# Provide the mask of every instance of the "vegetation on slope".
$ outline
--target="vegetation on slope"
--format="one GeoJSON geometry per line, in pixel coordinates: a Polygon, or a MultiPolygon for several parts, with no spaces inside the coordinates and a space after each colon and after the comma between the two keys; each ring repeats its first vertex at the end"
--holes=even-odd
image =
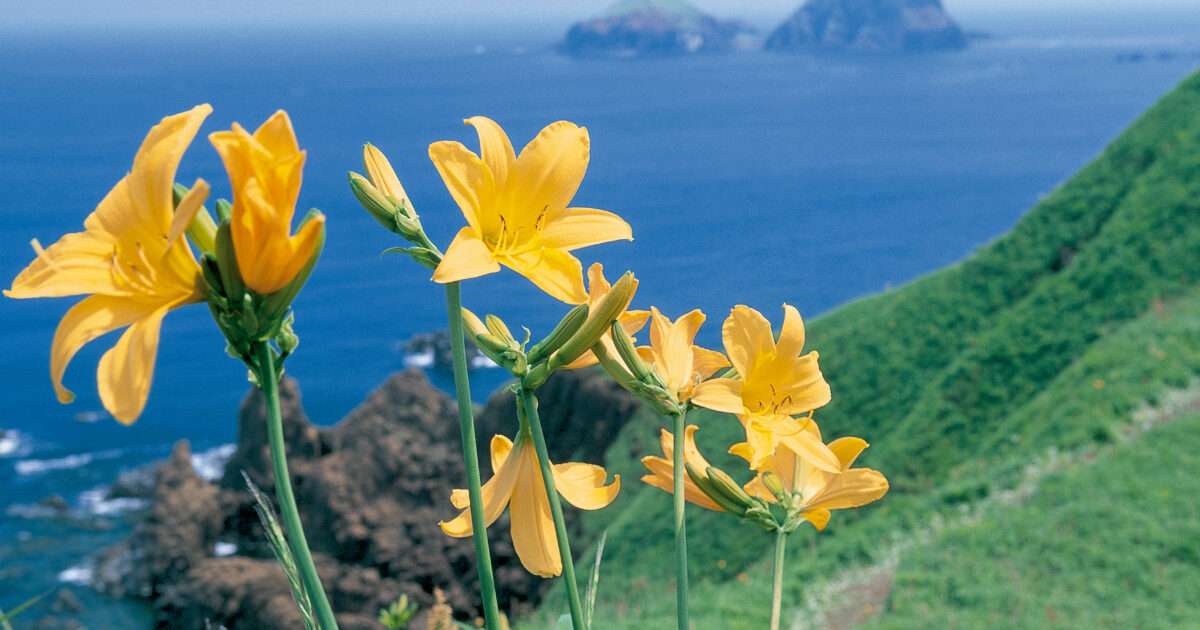
{"type": "MultiPolygon", "coordinates": [[[[913,544],[913,537],[1000,489],[1016,487],[1026,464],[1050,449],[1079,449],[1112,442],[1129,422],[1134,409],[1191,380],[1200,372],[1200,299],[1190,293],[1200,274],[1200,77],[1186,79],[1127,130],[1104,153],[1030,211],[1014,230],[962,263],[890,292],[854,302],[809,324],[809,347],[821,350],[822,367],[834,390],[834,403],[816,414],[827,437],[856,434],[873,443],[859,462],[887,473],[894,489],[883,501],[852,514],[838,513],[822,535],[798,534],[790,549],[788,607],[799,607],[812,582],[851,566],[881,561],[913,544]]],[[[609,528],[597,613],[606,628],[669,627],[674,609],[662,586],[670,581],[669,497],[660,491],[630,483],[613,509],[588,516],[590,528],[609,528]]],[[[694,573],[693,613],[699,628],[762,628],[769,588],[769,536],[738,526],[732,517],[696,509],[689,513],[689,545],[694,573]]],[[[641,475],[639,456],[656,453],[657,420],[648,414],[645,422],[631,423],[609,451],[610,469],[632,481],[641,475]]],[[[930,554],[930,565],[900,565],[901,585],[888,607],[909,615],[901,594],[932,612],[943,595],[903,576],[966,573],[949,552],[930,554]]],[[[737,438],[741,428],[730,418],[698,411],[689,419],[702,427],[697,437],[706,456],[738,468],[720,453],[737,438]]],[[[1021,535],[1022,523],[1053,523],[1054,514],[1031,515],[1062,500],[1061,489],[995,523],[997,539],[1021,535]]],[[[1019,556],[1057,571],[1096,572],[1094,564],[1071,562],[1075,548],[1048,546],[1040,556],[1019,556]]],[[[933,543],[988,563],[1011,551],[1002,544],[980,545],[975,557],[963,551],[980,537],[950,535],[933,543]]],[[[1104,511],[1112,504],[1102,490],[1078,497],[1082,510],[1104,511]]],[[[1018,601],[1031,609],[1051,593],[1033,580],[1018,601]]],[[[1153,464],[1137,449],[1105,459],[1127,467],[1153,464]]],[[[1149,597],[1160,590],[1116,589],[1096,597],[1149,597]]],[[[929,614],[904,617],[917,626],[946,618],[929,614]]],[[[1133,532],[1140,520],[1117,520],[1109,526],[1133,532]]],[[[1096,482],[1118,481],[1097,470],[1096,482]]],[[[1142,566],[1136,558],[1121,560],[1131,567],[1142,566]]],[[[552,596],[545,610],[558,609],[552,596]]]]}

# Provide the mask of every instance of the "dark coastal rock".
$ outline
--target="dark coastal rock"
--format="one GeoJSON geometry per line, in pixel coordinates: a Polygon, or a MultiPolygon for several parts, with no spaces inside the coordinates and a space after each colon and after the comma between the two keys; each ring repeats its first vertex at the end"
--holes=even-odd
{"type": "MultiPolygon", "coordinates": [[[[472,542],[446,536],[436,524],[457,515],[449,500],[451,489],[464,485],[456,407],[447,395],[433,388],[421,372],[412,370],[393,375],[337,426],[319,429],[306,419],[294,380],[281,384],[281,406],[290,471],[313,557],[343,629],[378,628],[377,613],[403,593],[427,611],[434,602],[433,589],[440,589],[461,619],[474,619],[479,607],[472,542]]],[[[99,589],[112,593],[153,597],[160,628],[204,627],[205,619],[234,630],[301,628],[289,587],[270,550],[241,475],[243,471],[272,497],[274,488],[265,427],[265,409],[260,392],[251,389],[240,410],[238,444],[222,479],[214,485],[193,472],[185,442],[157,470],[151,509],[127,542],[109,549],[97,558],[94,573],[99,589]]],[[[612,435],[631,414],[635,403],[619,389],[613,390],[597,372],[556,373],[542,389],[545,428],[560,457],[588,453],[587,461],[600,462],[597,433],[612,435]]],[[[535,605],[550,582],[526,573],[518,562],[507,531],[507,514],[489,530],[501,606],[518,615],[535,605]]],[[[495,432],[513,435],[512,396],[493,399],[479,418],[481,445],[495,432]]],[[[423,613],[412,624],[424,627],[423,613]]]]}
{"type": "Polygon", "coordinates": [[[560,52],[577,57],[633,57],[722,52],[756,47],[755,28],[740,20],[721,20],[701,12],[683,0],[623,0],[615,5],[603,16],[573,25],[558,46],[560,52]]]}
{"type": "Polygon", "coordinates": [[[781,51],[826,51],[896,53],[963,49],[967,44],[967,37],[955,21],[947,14],[939,0],[808,0],[801,8],[772,32],[766,41],[765,49],[781,51]]]}

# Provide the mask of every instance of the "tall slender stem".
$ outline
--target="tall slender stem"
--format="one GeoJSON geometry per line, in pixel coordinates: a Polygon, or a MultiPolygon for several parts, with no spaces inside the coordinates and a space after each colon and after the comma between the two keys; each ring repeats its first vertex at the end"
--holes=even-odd
{"type": "Polygon", "coordinates": [[[674,416],[673,474],[674,478],[674,524],[677,584],[677,630],[689,630],[688,611],[689,589],[685,513],[685,452],[685,426],[686,409],[681,409],[674,416]]]}
{"type": "Polygon", "coordinates": [[[537,402],[532,390],[520,386],[520,404],[529,422],[547,495],[549,501],[563,567],[563,578],[567,591],[570,613],[574,630],[586,630],[571,551],[564,522],[560,500],[554,481],[544,436],[537,407],[537,402]]]}
{"type": "Polygon", "coordinates": [[[299,515],[288,470],[274,359],[270,346],[265,342],[259,342],[254,345],[259,385],[264,395],[268,427],[269,447],[272,462],[276,494],[287,532],[287,539],[297,563],[301,579],[312,603],[320,630],[337,630],[338,627],[326,594],[315,568],[299,515]]]}
{"type": "Polygon", "coordinates": [[[488,630],[497,630],[501,627],[493,572],[484,516],[478,456],[466,359],[460,288],[458,281],[445,284],[446,292],[448,322],[453,362],[453,369],[463,447],[463,453],[466,470],[469,501],[469,507],[485,623],[488,630]]]}
{"type": "Polygon", "coordinates": [[[770,627],[771,630],[778,630],[780,621],[781,602],[782,596],[783,568],[785,557],[785,546],[787,535],[781,530],[777,530],[775,545],[774,570],[772,600],[772,609],[770,627]]]}

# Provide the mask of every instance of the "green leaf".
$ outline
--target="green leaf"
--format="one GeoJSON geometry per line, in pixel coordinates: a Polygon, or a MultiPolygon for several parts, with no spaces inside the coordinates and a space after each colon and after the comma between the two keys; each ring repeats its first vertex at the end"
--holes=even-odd
{"type": "Polygon", "coordinates": [[[592,622],[599,576],[599,571],[601,563],[608,530],[606,529],[599,540],[596,551],[594,563],[589,578],[585,599],[584,621],[586,628],[590,629],[592,622]]]}

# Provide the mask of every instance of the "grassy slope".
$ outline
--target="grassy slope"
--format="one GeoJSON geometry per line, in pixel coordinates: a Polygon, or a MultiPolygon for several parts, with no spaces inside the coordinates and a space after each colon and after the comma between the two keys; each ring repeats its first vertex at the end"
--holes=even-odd
{"type": "MultiPolygon", "coordinates": [[[[1166,96],[1089,165],[1031,210],[1013,231],[962,263],[884,294],[860,300],[810,323],[809,346],[821,350],[822,367],[834,390],[834,402],[817,415],[827,435],[856,434],[874,443],[859,462],[884,471],[894,491],[875,507],[836,515],[829,529],[818,537],[806,532],[793,537],[787,605],[800,605],[805,584],[845,566],[871,562],[940,515],[954,515],[961,505],[1018,482],[1023,465],[1050,447],[1073,449],[1113,441],[1135,408],[1200,374],[1199,299],[1189,293],[1200,275],[1200,76],[1191,77],[1166,96]]],[[[630,482],[642,474],[636,458],[655,451],[655,419],[631,424],[610,450],[611,467],[626,477],[626,489],[614,507],[591,516],[590,526],[610,528],[597,613],[603,628],[665,628],[673,625],[673,598],[663,590],[670,582],[669,495],[630,482]]],[[[730,516],[695,509],[688,516],[694,576],[694,615],[700,628],[762,628],[766,618],[769,537],[756,530],[738,527],[730,516]]],[[[713,414],[695,413],[702,448],[714,461],[739,435],[735,420],[713,414]]],[[[941,600],[935,581],[904,581],[905,595],[932,612],[941,600]]],[[[917,574],[964,570],[946,562],[912,569],[917,574]]],[[[1016,536],[1016,524],[1041,521],[1013,516],[995,525],[1016,536]]],[[[1110,505],[1102,492],[1080,499],[1098,510],[1110,505]]],[[[1028,608],[1049,590],[1035,587],[1022,592],[1028,608]]],[[[1129,467],[1146,459],[1132,452],[1112,456],[1129,467]]],[[[962,555],[975,538],[951,538],[962,555]]],[[[906,617],[919,626],[937,617],[906,617]]],[[[547,609],[559,609],[562,600],[551,597],[547,609]]],[[[1071,555],[1057,563],[1069,573],[1071,555]]]]}

